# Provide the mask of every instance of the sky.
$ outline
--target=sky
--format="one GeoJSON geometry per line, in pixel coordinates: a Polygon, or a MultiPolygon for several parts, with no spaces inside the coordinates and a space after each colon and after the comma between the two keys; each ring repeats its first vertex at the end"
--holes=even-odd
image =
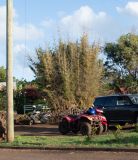
{"type": "MultiPolygon", "coordinates": [[[[122,34],[126,34],[132,32],[138,33],[138,0],[132,0],[134,1],[126,0],[13,0],[14,4],[13,5],[14,19],[13,28],[13,62],[14,68],[13,75],[18,79],[25,79],[28,81],[34,80],[34,75],[29,66],[28,56],[35,57],[36,49],[41,47],[45,50],[49,45],[53,44],[57,41],[59,37],[65,40],[79,40],[83,33],[87,33],[91,42],[95,41],[99,42],[103,45],[107,42],[115,42],[122,34]]],[[[0,66],[6,66],[6,0],[0,0],[0,66]]]]}

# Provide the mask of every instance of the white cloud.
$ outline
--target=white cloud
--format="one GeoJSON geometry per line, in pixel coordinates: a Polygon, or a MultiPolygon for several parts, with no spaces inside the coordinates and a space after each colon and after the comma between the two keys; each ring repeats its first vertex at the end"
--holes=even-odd
{"type": "Polygon", "coordinates": [[[31,24],[27,24],[23,26],[19,25],[20,24],[16,23],[14,25],[14,39],[17,40],[34,40],[32,41],[43,38],[44,35],[42,30],[37,28],[37,27],[31,24]]]}
{"type": "MultiPolygon", "coordinates": [[[[33,41],[38,39],[43,38],[44,34],[42,30],[38,27],[32,24],[26,24],[22,25],[18,23],[18,19],[19,17],[15,10],[13,11],[14,13],[14,24],[13,28],[14,36],[14,40],[33,40],[33,41]]],[[[6,6],[0,6],[0,34],[1,40],[5,40],[6,36],[6,6]]]]}
{"type": "Polygon", "coordinates": [[[92,8],[91,8],[88,6],[83,6],[79,8],[81,9],[76,10],[72,15],[69,15],[62,17],[59,24],[61,32],[67,33],[70,37],[70,35],[73,36],[78,37],[78,35],[80,36],[81,34],[85,32],[90,33],[96,33],[97,29],[98,31],[100,26],[101,30],[102,28],[101,26],[106,24],[108,16],[107,15],[105,12],[101,12],[95,13],[92,8]]]}
{"type": "Polygon", "coordinates": [[[120,12],[129,14],[134,16],[138,16],[138,2],[136,2],[130,1],[132,2],[128,2],[124,7],[116,7],[117,11],[120,12]]]}
{"type": "Polygon", "coordinates": [[[18,79],[22,79],[23,78],[27,80],[27,81],[31,81],[34,76],[34,75],[30,68],[28,67],[24,67],[18,64],[16,64],[16,70],[14,70],[14,76],[18,79]]]}
{"type": "Polygon", "coordinates": [[[28,67],[28,63],[27,65],[28,61],[28,54],[27,54],[29,50],[25,45],[26,44],[20,43],[22,44],[18,44],[14,45],[13,52],[13,56],[14,56],[13,60],[14,64],[15,67],[13,68],[18,68],[15,66],[19,65],[18,66],[20,65],[22,67],[28,67]]]}
{"type": "Polygon", "coordinates": [[[29,56],[33,56],[35,51],[30,48],[31,47],[27,48],[29,47],[27,46],[23,43],[19,43],[15,45],[14,45],[13,49],[14,63],[15,64],[17,64],[23,67],[28,67],[29,59],[28,61],[29,56]]]}
{"type": "MultiPolygon", "coordinates": [[[[36,42],[44,37],[44,33],[40,26],[36,26],[33,24],[22,24],[18,23],[18,18],[20,18],[18,14],[17,15],[16,10],[14,10],[13,17],[14,17],[13,32],[14,43],[13,48],[13,56],[14,74],[15,77],[19,78],[23,77],[29,80],[33,78],[33,73],[31,73],[31,71],[28,66],[28,52],[29,54],[31,53],[29,49],[27,48],[31,43],[36,44],[36,42]],[[26,45],[24,44],[26,41],[26,45]],[[24,70],[24,75],[23,73],[24,70]]],[[[0,6],[0,54],[0,66],[3,65],[5,66],[6,60],[6,40],[5,42],[6,36],[6,6],[0,6]]],[[[35,47],[34,45],[33,47],[35,47]]]]}
{"type": "Polygon", "coordinates": [[[4,6],[0,6],[0,35],[1,39],[0,37],[1,40],[5,39],[6,31],[6,7],[4,6]]]}
{"type": "MultiPolygon", "coordinates": [[[[30,24],[21,24],[19,20],[20,16],[14,10],[14,50],[13,48],[14,54],[14,75],[18,78],[24,77],[28,80],[33,79],[33,74],[28,66],[28,58],[27,56],[29,52],[33,57],[34,51],[33,50],[39,46],[45,48],[45,41],[52,42],[58,37],[60,33],[62,39],[65,37],[65,39],[70,38],[74,40],[79,39],[83,32],[88,33],[92,40],[99,40],[104,42],[107,41],[116,40],[120,35],[128,30],[128,26],[120,21],[119,22],[105,12],[100,11],[96,13],[91,7],[87,6],[82,6],[76,10],[71,14],[63,12],[58,12],[58,19],[56,20],[49,18],[47,18],[38,25],[30,24]],[[44,45],[42,46],[42,42],[44,42],[44,45]]],[[[0,63],[1,66],[5,60],[5,50],[6,45],[4,44],[6,35],[6,10],[5,6],[0,6],[0,52],[1,60],[0,63]]],[[[135,8],[137,5],[134,6],[132,2],[127,4],[124,8],[116,8],[120,12],[125,12],[137,15],[136,13],[138,12],[135,8]]],[[[134,22],[135,26],[138,26],[135,24],[134,22]]]]}
{"type": "Polygon", "coordinates": [[[5,21],[6,17],[6,7],[4,6],[0,6],[0,19],[4,21],[5,21]]]}
{"type": "Polygon", "coordinates": [[[33,72],[31,70],[28,66],[29,63],[28,58],[28,53],[31,53],[29,49],[29,48],[26,47],[25,44],[21,43],[20,44],[16,44],[13,49],[13,57],[14,55],[13,59],[14,71],[14,76],[19,79],[24,78],[28,80],[29,81],[30,79],[31,81],[34,76],[33,72]]]}
{"type": "Polygon", "coordinates": [[[23,44],[18,44],[14,46],[14,53],[17,54],[23,51],[25,51],[25,45],[23,44]]]}

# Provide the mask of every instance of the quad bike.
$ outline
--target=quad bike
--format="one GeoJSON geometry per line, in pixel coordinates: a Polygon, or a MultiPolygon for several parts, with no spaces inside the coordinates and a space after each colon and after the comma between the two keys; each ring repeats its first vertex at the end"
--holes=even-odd
{"type": "Polygon", "coordinates": [[[42,123],[43,124],[47,123],[49,119],[51,116],[50,114],[41,112],[40,111],[36,111],[34,112],[29,115],[30,121],[30,125],[35,124],[42,123]]]}
{"type": "Polygon", "coordinates": [[[80,132],[83,135],[89,135],[87,136],[94,134],[100,134],[104,132],[107,132],[108,127],[106,118],[103,115],[103,111],[98,109],[96,109],[92,107],[91,109],[90,107],[88,111],[81,114],[77,116],[78,115],[70,115],[64,116],[59,124],[59,129],[60,133],[65,134],[69,133],[71,131],[76,134],[76,133],[80,132]]]}

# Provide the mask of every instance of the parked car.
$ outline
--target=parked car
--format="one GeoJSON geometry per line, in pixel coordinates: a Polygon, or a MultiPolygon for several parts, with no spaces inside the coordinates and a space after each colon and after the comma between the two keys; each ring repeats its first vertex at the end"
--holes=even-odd
{"type": "Polygon", "coordinates": [[[79,115],[70,115],[64,116],[59,124],[59,129],[60,133],[65,134],[69,133],[71,131],[76,134],[77,133],[80,131],[81,134],[84,135],[88,135],[88,136],[92,134],[100,134],[107,131],[107,121],[105,117],[102,115],[103,111],[98,109],[96,109],[92,107],[90,107],[87,111],[79,115]]]}
{"type": "Polygon", "coordinates": [[[96,97],[93,104],[94,104],[95,107],[99,109],[102,109],[106,118],[107,118],[108,123],[111,124],[117,123],[122,125],[126,123],[137,123],[138,125],[138,94],[131,94],[129,95],[116,95],[108,96],[96,97]]]}

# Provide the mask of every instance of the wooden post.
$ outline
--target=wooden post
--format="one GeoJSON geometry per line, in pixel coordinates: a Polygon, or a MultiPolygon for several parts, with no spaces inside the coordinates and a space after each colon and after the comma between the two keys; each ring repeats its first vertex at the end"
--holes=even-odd
{"type": "Polygon", "coordinates": [[[13,105],[13,63],[12,50],[13,40],[12,36],[13,32],[13,0],[7,0],[7,4],[6,5],[7,10],[6,27],[6,44],[7,60],[7,80],[6,84],[7,90],[7,141],[10,143],[14,141],[14,122],[13,105]]]}

